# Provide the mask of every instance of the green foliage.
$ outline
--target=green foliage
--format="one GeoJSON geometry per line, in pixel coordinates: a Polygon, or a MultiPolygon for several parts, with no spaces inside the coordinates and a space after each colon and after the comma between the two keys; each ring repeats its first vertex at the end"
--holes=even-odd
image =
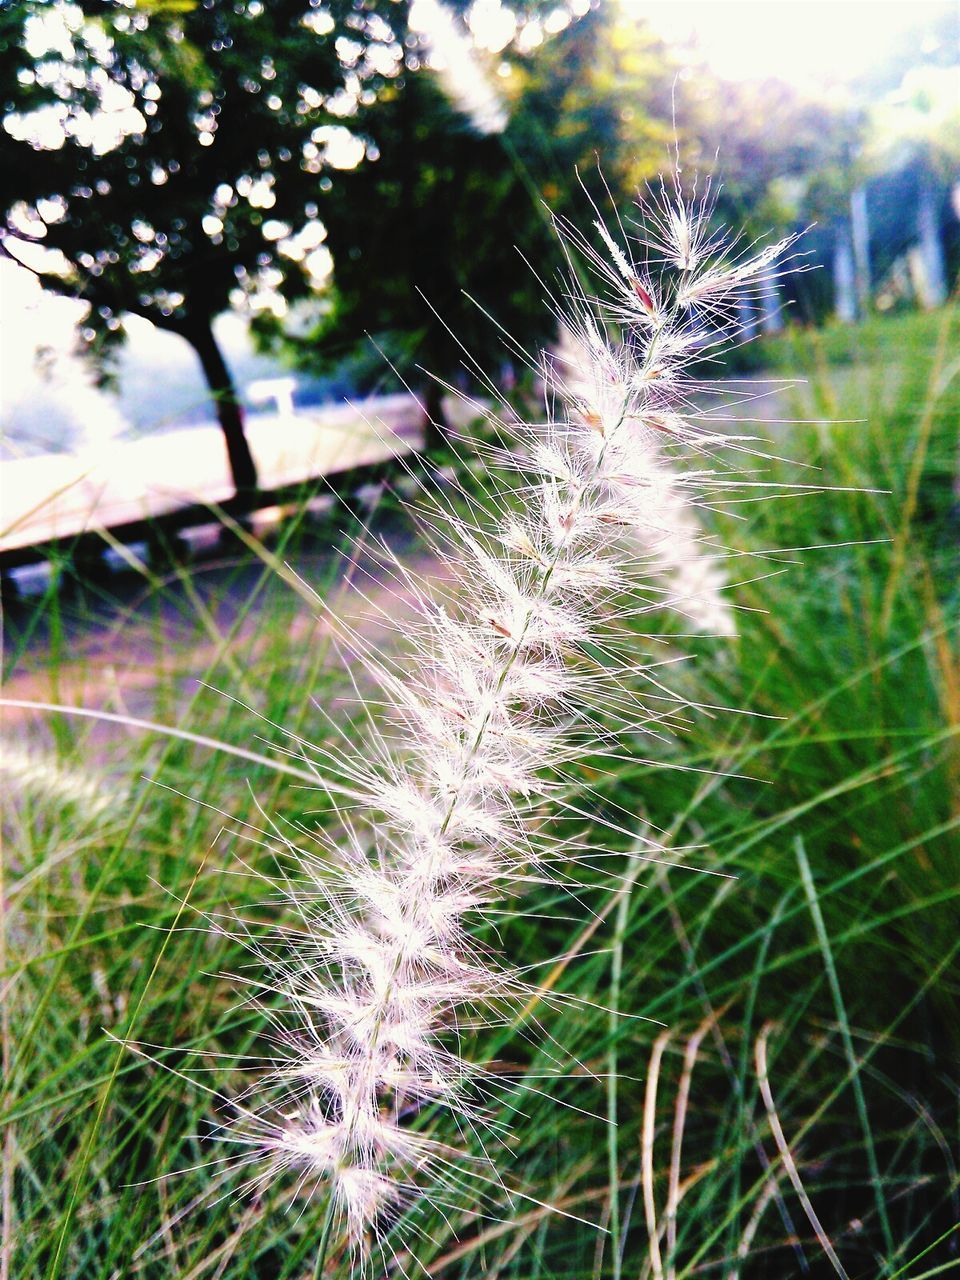
{"type": "Polygon", "coordinates": [[[597,8],[525,62],[518,64],[508,82],[512,107],[509,138],[552,210],[565,215],[582,208],[582,197],[571,185],[569,176],[575,169],[589,192],[599,200],[607,183],[619,200],[633,200],[638,188],[668,168],[675,137],[672,116],[677,90],[677,65],[669,49],[644,19],[624,8],[609,6],[597,8]]]}
{"type": "Polygon", "coordinates": [[[2,79],[7,127],[0,135],[0,203],[10,244],[23,234],[11,211],[24,206],[40,243],[64,255],[69,269],[59,276],[54,262],[43,269],[47,286],[90,299],[94,328],[131,311],[175,330],[225,310],[232,291],[269,265],[282,270],[284,288],[295,292],[305,284],[294,263],[279,252],[270,222],[299,230],[317,213],[321,166],[314,131],[337,120],[327,104],[343,88],[349,70],[336,52],[336,41],[350,36],[362,74],[365,53],[393,48],[390,29],[337,0],[326,8],[330,28],[325,30],[306,0],[137,6],[91,0],[82,6],[17,3],[4,11],[2,79]],[[108,145],[83,112],[116,109],[118,98],[125,109],[115,145],[108,145]],[[37,138],[31,137],[31,112],[55,112],[61,126],[37,138]],[[45,9],[52,31],[48,51],[36,60],[45,9]],[[24,117],[12,131],[9,117],[24,117]]]}
{"type": "Polygon", "coordinates": [[[529,56],[505,55],[503,78],[477,56],[477,71],[504,100],[510,116],[504,132],[480,132],[434,76],[409,71],[360,110],[350,125],[366,138],[374,159],[337,179],[321,206],[334,264],[333,288],[318,302],[313,322],[289,329],[264,319],[259,329],[307,369],[348,367],[363,385],[383,385],[383,360],[365,358],[372,338],[407,381],[429,394],[434,384],[427,374],[476,390],[486,374],[497,378],[504,363],[517,366],[516,337],[528,348],[554,337],[554,321],[543,305],[543,286],[532,270],[551,282],[561,264],[550,217],[584,208],[583,192],[568,180],[575,171],[594,200],[606,204],[608,187],[624,197],[661,167],[671,135],[670,98],[674,74],[664,48],[643,23],[595,9],[529,56]]]}
{"type": "MultiPolygon", "coordinates": [[[[466,378],[476,386],[477,374],[463,348],[497,376],[500,364],[514,355],[480,309],[489,310],[508,332],[540,334],[544,313],[536,281],[517,250],[537,261],[551,240],[541,212],[520,180],[500,136],[479,134],[451,105],[431,76],[409,73],[402,84],[389,87],[356,121],[375,146],[377,158],[340,177],[324,203],[323,217],[334,262],[334,284],[319,324],[294,341],[306,366],[338,365],[347,353],[370,348],[371,336],[390,357],[403,377],[419,386],[425,381],[419,366],[442,378],[466,378]],[[456,337],[448,326],[454,313],[458,318],[456,337]],[[465,305],[466,294],[478,305],[465,305]]],[[[371,376],[382,384],[384,364],[379,356],[370,363],[371,376]]]]}

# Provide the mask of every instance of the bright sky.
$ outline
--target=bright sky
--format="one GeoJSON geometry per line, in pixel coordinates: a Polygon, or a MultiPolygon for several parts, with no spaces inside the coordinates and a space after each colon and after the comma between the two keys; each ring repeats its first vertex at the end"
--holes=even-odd
{"type": "Polygon", "coordinates": [[[626,10],[645,14],[667,38],[684,38],[694,31],[708,61],[723,75],[736,79],[772,76],[799,84],[851,79],[888,55],[908,29],[953,7],[960,23],[960,5],[946,0],[620,0],[626,10]]]}

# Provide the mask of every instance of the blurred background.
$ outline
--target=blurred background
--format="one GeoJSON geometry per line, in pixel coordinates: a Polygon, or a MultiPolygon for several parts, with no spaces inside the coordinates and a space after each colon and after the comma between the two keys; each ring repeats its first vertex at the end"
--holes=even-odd
{"type": "Polygon", "coordinates": [[[547,297],[563,266],[550,214],[589,231],[594,207],[639,226],[637,196],[680,173],[742,246],[803,231],[798,271],[739,301],[740,342],[720,367],[701,362],[734,429],[762,436],[760,472],[779,500],[698,511],[702,535],[732,549],[721,573],[723,628],[657,615],[645,640],[691,711],[671,741],[640,739],[622,761],[569,778],[587,812],[617,818],[625,859],[636,827],[717,876],[624,862],[615,878],[584,867],[575,910],[537,890],[519,914],[477,927],[545,982],[584,996],[584,1004],[536,1009],[553,1048],[465,1032],[467,1053],[529,1068],[543,1088],[498,1096],[504,1190],[485,1225],[459,1206],[426,1222],[418,1256],[430,1275],[517,1277],[925,1277],[959,1271],[960,620],[960,11],[956,3],[740,0],[10,0],[0,5],[0,562],[4,609],[2,929],[0,1277],[306,1279],[323,1197],[280,1213],[281,1188],[242,1200],[208,1163],[218,1104],[189,1073],[231,1097],[249,1081],[230,1067],[270,1031],[221,976],[246,961],[229,936],[174,927],[186,896],[200,910],[253,909],[262,890],[236,864],[274,869],[263,814],[281,813],[301,833],[322,821],[302,753],[356,713],[352,689],[311,594],[359,612],[362,633],[387,646],[410,601],[389,592],[366,545],[382,536],[415,573],[439,569],[404,502],[412,471],[457,479],[477,501],[465,433],[486,372],[519,414],[537,414],[538,379],[518,355],[557,340],[547,297]],[[120,1049],[110,1036],[149,1040],[179,1077],[120,1049]],[[671,1031],[658,1050],[648,1017],[671,1031]]]}
{"type": "MultiPolygon", "coordinates": [[[[437,378],[466,390],[474,383],[459,343],[510,385],[522,374],[484,310],[527,349],[552,338],[537,275],[552,283],[559,256],[546,210],[584,220],[590,198],[629,209],[638,192],[678,161],[686,183],[714,191],[717,221],[740,228],[745,241],[804,229],[805,272],[742,304],[745,337],[891,318],[943,306],[960,260],[960,103],[957,5],[950,3],[598,3],[507,5],[496,0],[335,3],[48,3],[6,4],[0,17],[3,384],[4,550],[229,494],[290,484],[389,450],[391,428],[412,429],[401,400],[385,406],[387,437],[374,442],[360,415],[325,419],[320,407],[410,389],[430,411],[441,443],[445,409],[437,378]]],[[[769,360],[762,342],[739,353],[733,371],[769,360]]]]}

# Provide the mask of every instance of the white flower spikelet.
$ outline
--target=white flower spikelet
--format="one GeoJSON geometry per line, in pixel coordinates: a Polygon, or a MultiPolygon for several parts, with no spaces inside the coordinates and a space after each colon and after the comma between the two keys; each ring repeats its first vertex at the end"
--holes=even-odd
{"type": "MultiPolygon", "coordinates": [[[[416,622],[403,625],[402,655],[377,655],[361,634],[340,626],[353,663],[377,684],[388,710],[361,745],[344,732],[342,749],[320,751],[332,820],[303,847],[274,826],[296,868],[290,879],[270,885],[272,929],[234,929],[269,978],[252,986],[275,1030],[272,1067],[238,1102],[224,1136],[240,1144],[251,1190],[290,1170],[298,1190],[329,1187],[334,1227],[361,1252],[364,1240],[382,1241],[418,1187],[442,1210],[472,1176],[463,1159],[412,1123],[427,1107],[453,1110],[460,1130],[484,1124],[476,1067],[460,1059],[456,1032],[469,1019],[496,1021],[528,995],[524,982],[471,937],[470,923],[532,881],[565,878],[556,838],[540,834],[539,818],[582,755],[622,749],[624,738],[668,728],[673,712],[659,678],[632,656],[627,620],[667,604],[703,627],[734,630],[721,575],[704,555],[695,509],[737,490],[737,474],[723,458],[731,441],[691,415],[690,357],[702,346],[715,346],[738,287],[773,268],[790,241],[735,261],[680,193],[662,198],[645,245],[614,237],[600,221],[600,250],[568,227],[559,228],[569,253],[584,257],[600,277],[598,297],[569,280],[562,320],[568,337],[559,357],[543,357],[546,409],[543,422],[515,427],[509,448],[491,448],[505,475],[483,499],[462,495],[457,508],[437,497],[428,518],[450,575],[444,585],[425,584],[388,555],[386,568],[416,602],[416,622]],[[636,691],[649,682],[649,703],[636,691]]],[[[490,422],[502,439],[507,427],[492,411],[490,422]]]]}
{"type": "MultiPolygon", "coordinates": [[[[611,479],[627,495],[632,493],[637,510],[630,523],[650,562],[650,572],[662,579],[670,605],[697,633],[735,636],[737,632],[735,613],[727,594],[728,585],[720,554],[709,543],[682,482],[671,469],[668,447],[685,425],[673,412],[649,413],[646,433],[621,429],[619,447],[611,450],[611,462],[616,456],[617,468],[610,467],[611,479]]],[[[598,372],[584,345],[565,326],[553,354],[553,368],[571,404],[604,404],[602,411],[587,411],[592,422],[616,421],[618,404],[613,384],[608,378],[588,386],[583,381],[598,372]]]]}

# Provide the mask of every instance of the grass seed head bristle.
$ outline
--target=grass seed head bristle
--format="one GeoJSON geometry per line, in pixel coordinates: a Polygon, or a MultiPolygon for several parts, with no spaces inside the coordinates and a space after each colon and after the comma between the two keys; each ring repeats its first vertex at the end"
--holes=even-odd
{"type": "MultiPolygon", "coordinates": [[[[438,1205],[457,1199],[462,1178],[452,1153],[439,1150],[408,1123],[426,1107],[451,1109],[462,1129],[482,1124],[483,1110],[470,1099],[480,1071],[457,1056],[458,1026],[512,1017],[530,993],[471,938],[470,921],[533,875],[564,881],[562,861],[541,826],[561,776],[671,721],[662,683],[650,674],[651,702],[638,691],[647,679],[628,620],[647,611],[658,592],[684,620],[705,631],[736,632],[717,555],[700,528],[696,510],[716,494],[736,492],[737,473],[720,458],[722,440],[699,428],[689,398],[691,358],[718,340],[710,321],[726,321],[739,291],[774,272],[792,239],[738,259],[709,230],[705,205],[687,203],[678,191],[651,210],[649,238],[620,244],[598,218],[599,247],[565,224],[559,227],[569,256],[582,258],[597,280],[593,294],[571,274],[560,348],[543,362],[547,421],[516,427],[515,488],[492,477],[488,506],[473,504],[469,524],[439,492],[426,515],[460,603],[415,587],[415,620],[400,623],[402,657],[380,658],[344,624],[343,637],[392,710],[362,741],[324,756],[353,799],[309,853],[288,841],[284,855],[293,868],[280,890],[296,926],[238,930],[237,939],[272,976],[258,990],[281,1047],[270,1078],[249,1091],[234,1133],[247,1161],[258,1150],[271,1177],[290,1170],[298,1193],[327,1185],[344,1235],[356,1245],[402,1218],[416,1184],[438,1205]],[[597,649],[608,654],[608,667],[586,656],[597,649]]],[[[401,584],[413,581],[395,561],[389,567],[401,584]]]]}

